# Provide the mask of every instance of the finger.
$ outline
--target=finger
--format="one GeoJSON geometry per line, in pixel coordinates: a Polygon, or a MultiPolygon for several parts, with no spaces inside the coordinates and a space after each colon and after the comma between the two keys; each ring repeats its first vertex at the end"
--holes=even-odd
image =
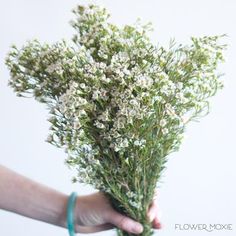
{"type": "Polygon", "coordinates": [[[158,204],[158,198],[157,200],[158,195],[158,191],[156,188],[155,191],[154,196],[152,202],[149,207],[147,215],[151,223],[152,221],[153,223],[154,218],[158,217],[160,220],[160,214],[159,214],[160,212],[158,204]]]}
{"type": "Polygon", "coordinates": [[[161,212],[159,209],[156,213],[156,214],[152,222],[152,224],[153,228],[157,229],[161,229],[162,228],[161,219],[160,221],[161,217],[161,212]]]}
{"type": "Polygon", "coordinates": [[[106,224],[99,225],[93,226],[79,226],[78,228],[78,232],[81,233],[94,233],[107,230],[115,228],[114,227],[114,225],[108,223],[106,224]]]}
{"type": "Polygon", "coordinates": [[[152,222],[152,224],[153,228],[157,229],[161,229],[162,227],[161,221],[160,221],[162,213],[159,209],[156,211],[156,214],[152,222]]]}
{"type": "Polygon", "coordinates": [[[159,217],[159,208],[156,200],[153,200],[153,201],[149,207],[147,214],[148,217],[151,223],[154,219],[154,218],[159,217]]]}
{"type": "Polygon", "coordinates": [[[139,234],[143,231],[143,227],[140,223],[135,221],[130,218],[123,215],[115,211],[112,211],[110,215],[110,217],[109,222],[113,224],[117,227],[121,229],[122,230],[126,231],[130,233],[139,234]]]}
{"type": "Polygon", "coordinates": [[[150,206],[147,214],[148,217],[150,222],[152,222],[157,215],[158,209],[157,203],[154,201],[153,201],[150,206]]]}

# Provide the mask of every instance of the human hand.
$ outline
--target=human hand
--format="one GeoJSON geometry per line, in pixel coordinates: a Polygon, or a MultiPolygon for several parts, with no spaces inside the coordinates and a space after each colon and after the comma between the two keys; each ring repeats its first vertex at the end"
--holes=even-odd
{"type": "MultiPolygon", "coordinates": [[[[110,229],[117,227],[121,229],[130,233],[138,234],[143,231],[143,226],[138,222],[128,217],[121,214],[115,210],[114,210],[109,201],[107,197],[101,192],[98,192],[90,195],[82,196],[78,197],[75,210],[76,226],[76,232],[83,233],[90,233],[97,232],[110,229]]],[[[147,213],[148,216],[153,225],[153,228],[159,229],[161,228],[161,224],[157,214],[159,213],[158,211],[156,194],[151,204],[147,213]]]]}

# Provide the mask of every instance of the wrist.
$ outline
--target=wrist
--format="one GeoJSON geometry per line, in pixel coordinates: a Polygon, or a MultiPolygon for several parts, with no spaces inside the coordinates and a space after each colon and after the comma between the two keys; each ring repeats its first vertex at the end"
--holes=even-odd
{"type": "Polygon", "coordinates": [[[77,197],[74,210],[74,216],[75,228],[75,232],[78,233],[79,233],[80,230],[79,230],[81,226],[85,226],[83,218],[84,217],[83,215],[85,207],[86,209],[86,204],[85,197],[83,196],[77,196],[77,197]]]}
{"type": "Polygon", "coordinates": [[[64,228],[67,228],[67,205],[69,197],[68,195],[61,195],[60,200],[62,208],[61,206],[61,212],[59,212],[57,221],[56,225],[60,226],[64,228]]]}
{"type": "Polygon", "coordinates": [[[78,233],[79,231],[79,227],[82,226],[83,226],[83,224],[81,214],[83,207],[83,196],[77,196],[75,204],[74,215],[75,228],[75,232],[78,233]]]}

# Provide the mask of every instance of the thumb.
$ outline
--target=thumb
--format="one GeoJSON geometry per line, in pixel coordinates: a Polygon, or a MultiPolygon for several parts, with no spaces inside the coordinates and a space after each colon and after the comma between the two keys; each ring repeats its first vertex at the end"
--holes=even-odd
{"type": "Polygon", "coordinates": [[[140,223],[135,221],[130,218],[123,215],[113,210],[109,216],[109,222],[111,223],[122,230],[126,231],[130,233],[139,234],[143,231],[143,227],[140,223]]]}

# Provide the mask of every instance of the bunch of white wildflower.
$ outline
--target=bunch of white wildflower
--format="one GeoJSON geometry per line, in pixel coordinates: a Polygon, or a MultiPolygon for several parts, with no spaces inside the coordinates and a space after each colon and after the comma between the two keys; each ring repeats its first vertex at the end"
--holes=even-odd
{"type": "MultiPolygon", "coordinates": [[[[14,46],[6,59],[11,74],[10,85],[20,97],[31,93],[39,101],[47,104],[50,110],[51,133],[46,141],[65,149],[68,154],[67,164],[77,169],[78,173],[74,180],[85,182],[109,194],[114,207],[145,225],[143,236],[151,235],[151,227],[146,218],[146,211],[152,199],[156,185],[165,166],[168,154],[178,149],[187,123],[208,112],[208,99],[216,93],[223,86],[220,77],[216,70],[219,62],[223,61],[222,53],[225,46],[217,42],[223,36],[205,36],[201,38],[192,37],[190,45],[175,45],[172,41],[168,49],[153,45],[148,37],[149,25],[130,26],[118,27],[108,21],[109,15],[106,10],[97,6],[91,5],[87,7],[79,6],[74,10],[76,17],[71,23],[76,31],[71,44],[64,41],[50,45],[40,43],[36,40],[30,42],[20,49],[14,46]]],[[[119,234],[126,235],[123,231],[119,234]]]]}

